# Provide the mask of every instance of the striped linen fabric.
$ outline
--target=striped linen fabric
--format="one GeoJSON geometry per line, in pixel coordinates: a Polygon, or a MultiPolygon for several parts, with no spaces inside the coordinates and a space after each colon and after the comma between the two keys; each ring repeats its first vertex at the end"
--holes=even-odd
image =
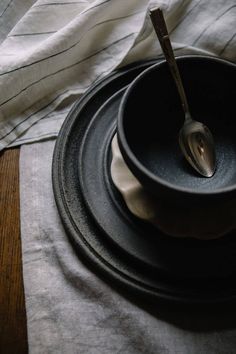
{"type": "Polygon", "coordinates": [[[40,140],[56,137],[67,114],[74,102],[95,82],[121,66],[137,60],[153,58],[163,55],[153,30],[148,13],[150,7],[159,6],[163,8],[171,38],[176,55],[199,53],[214,55],[236,62],[236,5],[235,0],[128,0],[32,0],[0,0],[0,85],[1,89],[0,102],[0,149],[40,140]]]}

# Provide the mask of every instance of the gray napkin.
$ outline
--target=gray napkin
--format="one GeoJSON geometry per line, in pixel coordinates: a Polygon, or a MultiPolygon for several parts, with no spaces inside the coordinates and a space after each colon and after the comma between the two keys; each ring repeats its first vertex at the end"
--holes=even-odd
{"type": "Polygon", "coordinates": [[[34,354],[61,353],[111,354],[116,353],[136,354],[140,353],[219,354],[232,354],[236,352],[236,318],[234,308],[226,312],[214,311],[203,313],[196,311],[192,313],[164,307],[157,304],[156,309],[148,308],[146,304],[139,306],[118,293],[89,270],[83,264],[68,241],[67,236],[61,224],[54,200],[51,181],[51,165],[54,141],[26,145],[21,148],[20,180],[21,206],[21,220],[24,282],[25,288],[28,332],[29,352],[34,354]]]}

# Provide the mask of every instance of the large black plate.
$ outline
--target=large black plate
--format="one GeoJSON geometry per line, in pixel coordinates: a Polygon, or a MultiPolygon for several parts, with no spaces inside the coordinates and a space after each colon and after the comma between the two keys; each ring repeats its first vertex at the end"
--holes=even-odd
{"type": "Polygon", "coordinates": [[[110,164],[111,158],[110,143],[115,132],[118,107],[126,86],[143,70],[157,61],[147,61],[124,68],[115,72],[99,82],[83,95],[82,99],[74,106],[62,127],[55,147],[52,167],[54,194],[59,213],[68,235],[79,255],[85,260],[87,265],[112,284],[117,285],[124,291],[136,296],[155,301],[159,299],[185,303],[216,303],[235,300],[236,292],[235,285],[236,263],[236,240],[233,234],[215,241],[203,241],[188,239],[182,240],[167,236],[152,226],[142,222],[129,213],[119,193],[113,185],[110,176],[110,164]]]}

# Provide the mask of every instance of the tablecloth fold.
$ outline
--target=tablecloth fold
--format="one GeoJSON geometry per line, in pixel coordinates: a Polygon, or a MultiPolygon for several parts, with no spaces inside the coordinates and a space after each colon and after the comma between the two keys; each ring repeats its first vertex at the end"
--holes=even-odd
{"type": "Polygon", "coordinates": [[[0,87],[1,91],[0,106],[0,149],[34,141],[44,140],[57,135],[68,109],[92,83],[119,67],[133,61],[161,56],[161,50],[153,30],[148,13],[148,9],[155,6],[162,6],[176,55],[195,53],[216,55],[234,61],[236,57],[236,39],[234,30],[236,19],[236,8],[234,0],[184,0],[151,0],[102,0],[90,1],[86,0],[68,1],[57,0],[50,2],[45,0],[33,1],[26,0],[4,1],[0,3],[0,87]],[[55,112],[58,112],[59,119],[55,119],[55,112]]]}

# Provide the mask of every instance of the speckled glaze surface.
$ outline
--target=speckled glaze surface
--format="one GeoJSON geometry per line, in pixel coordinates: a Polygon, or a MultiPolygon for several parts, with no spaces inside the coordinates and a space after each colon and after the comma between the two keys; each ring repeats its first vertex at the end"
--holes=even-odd
{"type": "Polygon", "coordinates": [[[235,137],[236,125],[235,115],[236,79],[236,65],[227,61],[213,57],[199,56],[177,57],[177,61],[189,103],[191,114],[195,120],[199,120],[209,128],[214,137],[216,153],[216,171],[212,178],[206,178],[201,176],[186,162],[180,149],[178,141],[179,133],[184,121],[184,116],[180,101],[175,84],[171,76],[166,62],[158,63],[142,72],[131,84],[122,98],[118,116],[118,126],[117,133],[119,146],[123,157],[130,170],[145,188],[164,202],[176,203],[177,208],[181,205],[189,208],[197,204],[201,207],[213,207],[217,204],[219,206],[231,199],[236,199],[236,141],[235,137]]]}
{"type": "Polygon", "coordinates": [[[113,182],[122,195],[129,210],[137,217],[150,223],[159,228],[163,232],[176,237],[192,237],[204,240],[217,238],[222,236],[235,229],[236,225],[236,201],[227,202],[222,205],[210,208],[204,209],[198,207],[194,209],[181,207],[177,208],[170,203],[165,204],[160,201],[157,196],[153,195],[143,187],[127,166],[120,151],[117,139],[117,135],[115,135],[112,141],[112,153],[111,174],[113,182]]]}

